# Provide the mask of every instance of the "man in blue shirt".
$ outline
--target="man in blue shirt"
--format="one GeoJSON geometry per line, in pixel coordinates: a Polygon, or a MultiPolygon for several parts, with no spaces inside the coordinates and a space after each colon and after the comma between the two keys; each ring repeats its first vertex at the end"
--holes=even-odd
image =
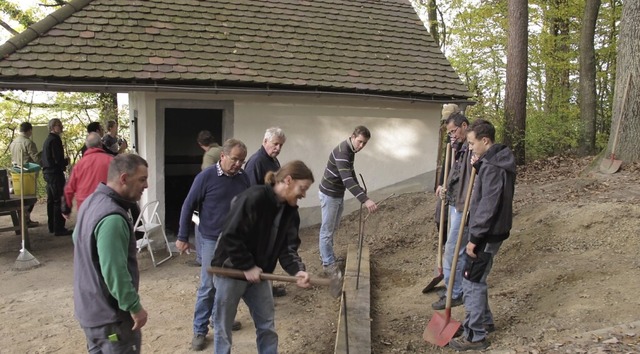
{"type": "MultiPolygon", "coordinates": [[[[177,249],[181,252],[187,251],[191,247],[188,241],[189,229],[192,215],[194,210],[200,210],[200,222],[197,227],[201,237],[201,253],[202,261],[200,277],[201,281],[198,289],[194,314],[194,336],[192,342],[192,349],[198,351],[203,350],[206,346],[206,336],[211,315],[214,304],[215,289],[213,283],[213,276],[207,272],[207,268],[211,265],[218,238],[223,226],[233,198],[249,187],[249,180],[242,169],[247,153],[246,145],[238,139],[227,139],[222,148],[221,159],[214,167],[205,169],[197,175],[183,204],[180,217],[180,221],[176,244],[177,249]]],[[[239,322],[235,327],[239,330],[239,322]]]]}

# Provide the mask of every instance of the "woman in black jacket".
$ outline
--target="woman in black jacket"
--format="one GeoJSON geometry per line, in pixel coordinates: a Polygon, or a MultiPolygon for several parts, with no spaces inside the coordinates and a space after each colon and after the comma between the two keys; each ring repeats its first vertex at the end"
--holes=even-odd
{"type": "Polygon", "coordinates": [[[299,278],[297,285],[304,288],[310,287],[308,274],[297,252],[300,242],[297,232],[288,232],[292,223],[300,222],[297,216],[297,200],[304,198],[314,179],[311,171],[302,161],[291,161],[275,172],[269,172],[265,178],[265,185],[255,185],[238,195],[233,202],[218,242],[211,266],[239,269],[245,272],[246,281],[215,275],[214,284],[216,289],[214,313],[214,353],[230,353],[232,340],[231,329],[240,299],[243,299],[249,308],[256,327],[258,353],[277,353],[278,339],[274,322],[274,303],[270,283],[259,279],[262,272],[272,273],[278,261],[286,272],[299,278]]]}

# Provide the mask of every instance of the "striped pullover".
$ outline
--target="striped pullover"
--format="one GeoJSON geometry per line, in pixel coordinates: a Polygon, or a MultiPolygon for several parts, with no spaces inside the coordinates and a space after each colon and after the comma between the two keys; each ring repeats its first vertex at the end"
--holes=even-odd
{"type": "Polygon", "coordinates": [[[321,182],[319,186],[319,191],[328,196],[338,198],[343,198],[345,193],[345,189],[348,189],[362,204],[369,199],[363,189],[359,186],[354,169],[354,163],[355,153],[350,138],[348,138],[337,146],[331,153],[321,182]]]}

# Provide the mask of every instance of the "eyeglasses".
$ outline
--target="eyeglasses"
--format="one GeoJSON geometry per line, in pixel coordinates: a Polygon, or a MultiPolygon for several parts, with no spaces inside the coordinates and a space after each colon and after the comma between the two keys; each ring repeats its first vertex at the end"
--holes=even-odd
{"type": "Polygon", "coordinates": [[[244,159],[240,159],[235,157],[228,157],[227,155],[227,157],[234,165],[237,164],[242,165],[246,162],[245,161],[244,159]]]}
{"type": "Polygon", "coordinates": [[[448,135],[453,135],[458,131],[460,127],[459,126],[454,129],[448,132],[448,135]]]}

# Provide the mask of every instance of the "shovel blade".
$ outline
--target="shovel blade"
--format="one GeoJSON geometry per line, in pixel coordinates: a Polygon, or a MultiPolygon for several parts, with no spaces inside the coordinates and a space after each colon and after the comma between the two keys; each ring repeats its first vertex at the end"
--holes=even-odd
{"type": "Polygon", "coordinates": [[[450,313],[443,314],[436,311],[426,327],[423,335],[423,339],[428,342],[436,345],[442,347],[446,346],[453,337],[460,326],[460,323],[450,318],[450,313]]]}
{"type": "Polygon", "coordinates": [[[602,160],[600,167],[600,169],[601,173],[610,174],[616,173],[619,169],[621,167],[622,161],[623,160],[609,159],[605,159],[607,160],[602,160]]]}
{"type": "Polygon", "coordinates": [[[423,287],[422,293],[424,294],[434,290],[437,285],[443,280],[444,276],[441,272],[440,274],[433,278],[429,284],[424,288],[423,287]]]}

